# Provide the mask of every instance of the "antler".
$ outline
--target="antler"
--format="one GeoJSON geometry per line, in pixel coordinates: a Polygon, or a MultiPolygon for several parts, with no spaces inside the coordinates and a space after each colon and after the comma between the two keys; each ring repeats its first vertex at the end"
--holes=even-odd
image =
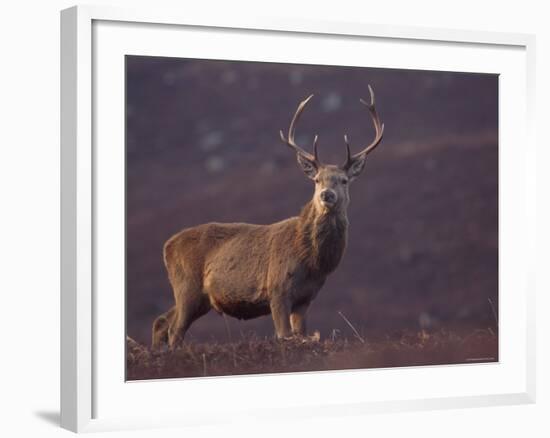
{"type": "Polygon", "coordinates": [[[375,137],[372,143],[355,155],[351,155],[350,146],[347,135],[344,136],[347,152],[347,158],[343,168],[347,169],[350,167],[354,160],[371,152],[382,140],[384,129],[384,124],[380,120],[375,107],[375,96],[372,87],[368,85],[370,96],[370,103],[360,98],[360,102],[367,106],[374,124],[375,130],[375,137]]]}
{"type": "Polygon", "coordinates": [[[288,137],[286,139],[281,129],[280,134],[281,140],[294,150],[298,154],[300,154],[305,157],[309,160],[319,164],[317,145],[318,137],[316,134],[313,144],[314,153],[313,155],[307,152],[295,143],[294,137],[295,133],[296,125],[305,107],[310,100],[314,96],[312,94],[300,103],[291,121],[288,133],[288,137]]]}

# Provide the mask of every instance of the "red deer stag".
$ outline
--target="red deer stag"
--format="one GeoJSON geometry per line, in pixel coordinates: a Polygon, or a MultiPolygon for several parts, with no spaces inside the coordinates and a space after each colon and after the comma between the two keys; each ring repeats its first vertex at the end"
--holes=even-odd
{"type": "Polygon", "coordinates": [[[302,209],[299,215],[270,225],[258,225],[242,223],[209,223],[182,230],[170,238],[164,245],[164,260],[175,299],[174,307],[156,319],[153,325],[152,341],[154,348],[167,344],[172,348],[179,344],[192,323],[211,309],[241,319],[249,319],[272,313],[277,338],[306,335],[306,313],[311,302],[315,298],[328,276],[339,264],[347,244],[349,185],[363,170],[367,156],[381,141],[384,129],[376,110],[373,90],[369,84],[370,103],[360,100],[369,110],[375,129],[375,137],[372,143],[355,155],[351,154],[348,138],[344,135],[347,151],[347,161],[341,166],[322,164],[318,157],[316,135],[313,144],[313,156],[295,143],[296,124],[312,95],[300,103],[291,121],[287,137],[280,131],[281,140],[295,152],[299,166],[315,184],[315,191],[312,198],[302,209]]]}

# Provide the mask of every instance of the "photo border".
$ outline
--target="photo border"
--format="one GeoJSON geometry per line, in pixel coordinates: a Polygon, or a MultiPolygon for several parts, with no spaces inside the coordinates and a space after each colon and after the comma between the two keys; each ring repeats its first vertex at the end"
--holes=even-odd
{"type": "MultiPolygon", "coordinates": [[[[95,310],[93,297],[94,269],[94,206],[96,201],[93,189],[93,176],[96,171],[92,145],[92,124],[93,116],[92,21],[97,20],[196,26],[203,28],[218,28],[328,34],[481,44],[518,46],[526,51],[527,95],[526,148],[528,167],[533,170],[528,176],[527,187],[535,188],[534,128],[534,61],[535,39],[532,35],[377,25],[362,23],[326,22],[269,17],[241,17],[228,23],[224,17],[197,15],[185,11],[139,10],[89,6],[77,6],[61,12],[61,277],[61,426],[74,431],[94,431],[124,428],[171,426],[190,423],[175,416],[174,420],[126,418],[105,420],[95,418],[93,400],[94,396],[93,315],[95,310]]],[[[367,412],[391,412],[414,409],[432,409],[535,402],[535,344],[534,265],[530,264],[531,272],[525,293],[527,301],[526,354],[527,371],[525,392],[518,393],[469,397],[454,397],[425,400],[407,400],[346,405],[346,412],[361,414],[367,412]]],[[[534,214],[529,229],[529,245],[534,249],[534,214]]],[[[334,406],[324,405],[318,411],[319,416],[333,411],[334,406]]],[[[534,194],[526,200],[526,207],[534,211],[535,199],[534,194]]],[[[197,419],[202,425],[205,419],[197,419]]]]}

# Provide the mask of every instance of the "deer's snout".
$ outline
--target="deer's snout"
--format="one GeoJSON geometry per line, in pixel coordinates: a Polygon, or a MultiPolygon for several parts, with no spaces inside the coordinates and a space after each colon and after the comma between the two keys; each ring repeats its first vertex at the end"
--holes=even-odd
{"type": "Polygon", "coordinates": [[[331,205],[335,204],[337,200],[337,196],[335,192],[333,190],[329,189],[325,189],[319,194],[320,198],[323,203],[331,205]]]}

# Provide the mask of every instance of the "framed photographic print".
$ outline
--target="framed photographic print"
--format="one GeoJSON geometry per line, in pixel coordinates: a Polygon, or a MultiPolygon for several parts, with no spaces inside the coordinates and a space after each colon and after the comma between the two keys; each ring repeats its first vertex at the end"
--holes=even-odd
{"type": "Polygon", "coordinates": [[[151,427],[233,421],[248,416],[317,415],[533,402],[534,398],[534,314],[530,274],[534,216],[534,145],[532,136],[534,36],[522,35],[252,18],[227,23],[222,17],[76,6],[62,12],[62,426],[75,431],[151,427]]]}

